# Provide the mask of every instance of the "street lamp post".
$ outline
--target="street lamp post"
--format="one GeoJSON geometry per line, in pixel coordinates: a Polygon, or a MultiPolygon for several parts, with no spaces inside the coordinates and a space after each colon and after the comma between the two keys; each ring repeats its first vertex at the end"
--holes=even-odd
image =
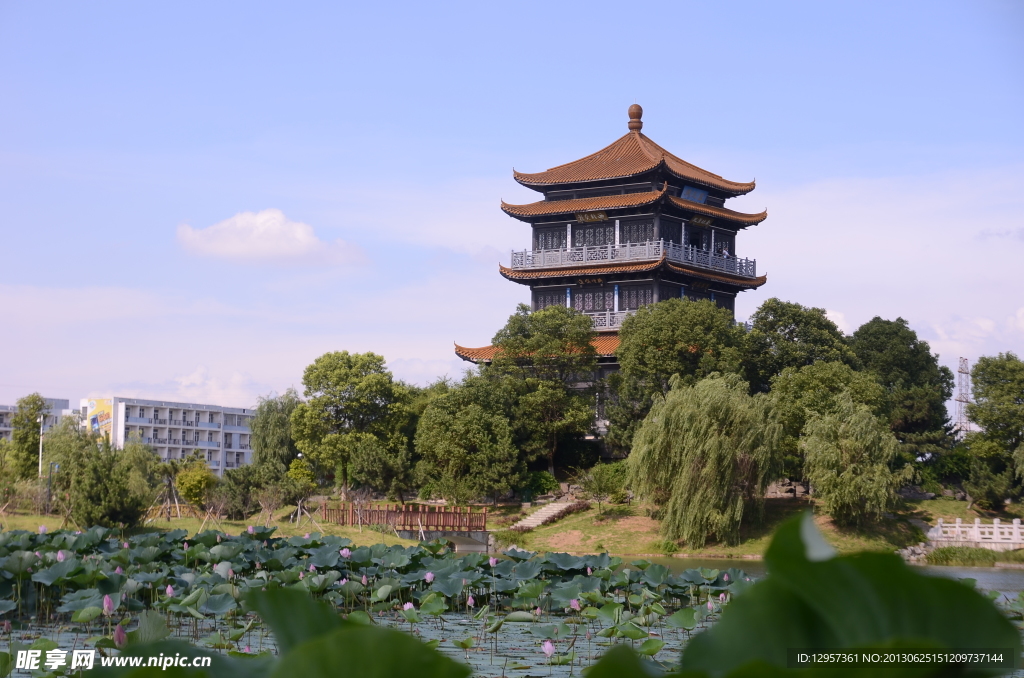
{"type": "Polygon", "coordinates": [[[38,474],[39,478],[42,478],[43,464],[43,430],[45,422],[45,413],[39,416],[38,420],[40,424],[39,454],[38,465],[38,474]]]}

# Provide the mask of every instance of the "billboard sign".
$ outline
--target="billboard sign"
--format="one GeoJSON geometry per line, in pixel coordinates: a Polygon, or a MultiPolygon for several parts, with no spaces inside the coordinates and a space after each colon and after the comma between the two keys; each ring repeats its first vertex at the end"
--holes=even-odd
{"type": "Polygon", "coordinates": [[[113,421],[113,399],[90,399],[88,403],[87,418],[89,430],[98,434],[112,437],[113,421]]]}

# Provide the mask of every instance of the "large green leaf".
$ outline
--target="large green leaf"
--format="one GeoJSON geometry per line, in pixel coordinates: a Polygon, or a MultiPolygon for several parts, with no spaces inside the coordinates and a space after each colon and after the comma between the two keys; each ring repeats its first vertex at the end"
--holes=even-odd
{"type": "Polygon", "coordinates": [[[725,609],[719,622],[710,629],[693,637],[682,656],[682,666],[721,674],[758,659],[778,667],[786,667],[788,648],[921,647],[964,648],[1011,648],[1015,657],[1021,652],[1021,636],[992,603],[973,590],[953,580],[917,574],[896,555],[871,553],[832,557],[808,514],[786,522],[776,533],[765,557],[771,575],[753,586],[725,609]]]}
{"type": "Polygon", "coordinates": [[[156,642],[162,640],[170,635],[170,631],[167,626],[166,620],[163,615],[155,611],[147,610],[139,614],[139,624],[136,630],[127,633],[127,643],[131,645],[156,642]]]}
{"type": "Polygon", "coordinates": [[[70,557],[62,562],[59,562],[50,567],[35,573],[32,576],[32,580],[46,586],[50,586],[66,577],[79,567],[79,562],[76,558],[70,557]]]}
{"type": "Polygon", "coordinates": [[[346,624],[336,612],[327,604],[313,600],[303,592],[289,589],[277,589],[264,592],[258,591],[250,593],[246,598],[247,606],[256,612],[270,628],[281,653],[287,653],[294,647],[340,628],[346,624]]]}
{"type": "Polygon", "coordinates": [[[219,616],[226,614],[237,607],[237,603],[231,594],[227,593],[211,595],[199,609],[199,611],[208,614],[219,616]]]}
{"type": "Polygon", "coordinates": [[[335,678],[348,672],[361,678],[393,678],[408,676],[419,678],[465,678],[470,672],[469,668],[425,646],[422,642],[403,632],[374,626],[346,625],[301,644],[282,656],[271,675],[272,678],[335,678]]]}

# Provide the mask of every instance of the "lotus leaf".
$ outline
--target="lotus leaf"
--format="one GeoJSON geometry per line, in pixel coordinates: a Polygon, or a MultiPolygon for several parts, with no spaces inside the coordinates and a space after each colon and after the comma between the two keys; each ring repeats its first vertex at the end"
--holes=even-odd
{"type": "Polygon", "coordinates": [[[127,641],[129,645],[156,642],[164,639],[171,633],[167,626],[166,619],[157,612],[148,610],[143,612],[139,616],[139,623],[136,629],[127,633],[127,641]]]}

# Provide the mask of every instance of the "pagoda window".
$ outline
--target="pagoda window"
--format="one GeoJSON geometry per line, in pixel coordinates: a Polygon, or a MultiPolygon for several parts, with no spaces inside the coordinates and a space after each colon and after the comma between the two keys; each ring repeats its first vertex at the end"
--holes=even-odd
{"type": "Polygon", "coordinates": [[[736,256],[734,244],[734,236],[720,231],[716,231],[714,243],[715,253],[721,255],[727,250],[730,256],[736,256]]]}
{"type": "Polygon", "coordinates": [[[707,249],[710,244],[710,239],[707,233],[702,229],[690,227],[686,227],[686,236],[685,245],[694,247],[698,249],[707,249]]]}
{"type": "Polygon", "coordinates": [[[614,289],[595,288],[597,289],[584,289],[576,291],[573,295],[573,307],[578,311],[585,313],[594,313],[614,310],[614,289]]]}
{"type": "Polygon", "coordinates": [[[534,310],[541,310],[549,306],[559,305],[564,307],[566,304],[566,288],[549,289],[539,290],[534,292],[534,310]]]}
{"type": "Polygon", "coordinates": [[[705,204],[708,197],[708,191],[689,186],[684,186],[682,193],[680,197],[685,200],[702,204],[705,204]]]}
{"type": "Polygon", "coordinates": [[[539,250],[562,249],[566,247],[566,230],[565,226],[557,226],[559,227],[539,228],[535,229],[534,234],[534,249],[539,250]]]}
{"type": "Polygon", "coordinates": [[[621,286],[619,308],[628,311],[635,310],[645,305],[653,303],[653,289],[651,285],[635,285],[633,286],[621,286]]]}
{"type": "Polygon", "coordinates": [[[660,232],[661,238],[667,242],[682,244],[682,227],[681,223],[672,221],[662,218],[660,226],[660,232]]]}
{"type": "Polygon", "coordinates": [[[620,225],[620,243],[643,243],[654,239],[654,222],[652,218],[651,220],[633,221],[623,221],[620,225]]]}
{"type": "Polygon", "coordinates": [[[584,225],[574,226],[572,230],[573,234],[573,243],[575,247],[590,246],[601,246],[615,243],[615,228],[613,224],[608,225],[584,225]]]}

